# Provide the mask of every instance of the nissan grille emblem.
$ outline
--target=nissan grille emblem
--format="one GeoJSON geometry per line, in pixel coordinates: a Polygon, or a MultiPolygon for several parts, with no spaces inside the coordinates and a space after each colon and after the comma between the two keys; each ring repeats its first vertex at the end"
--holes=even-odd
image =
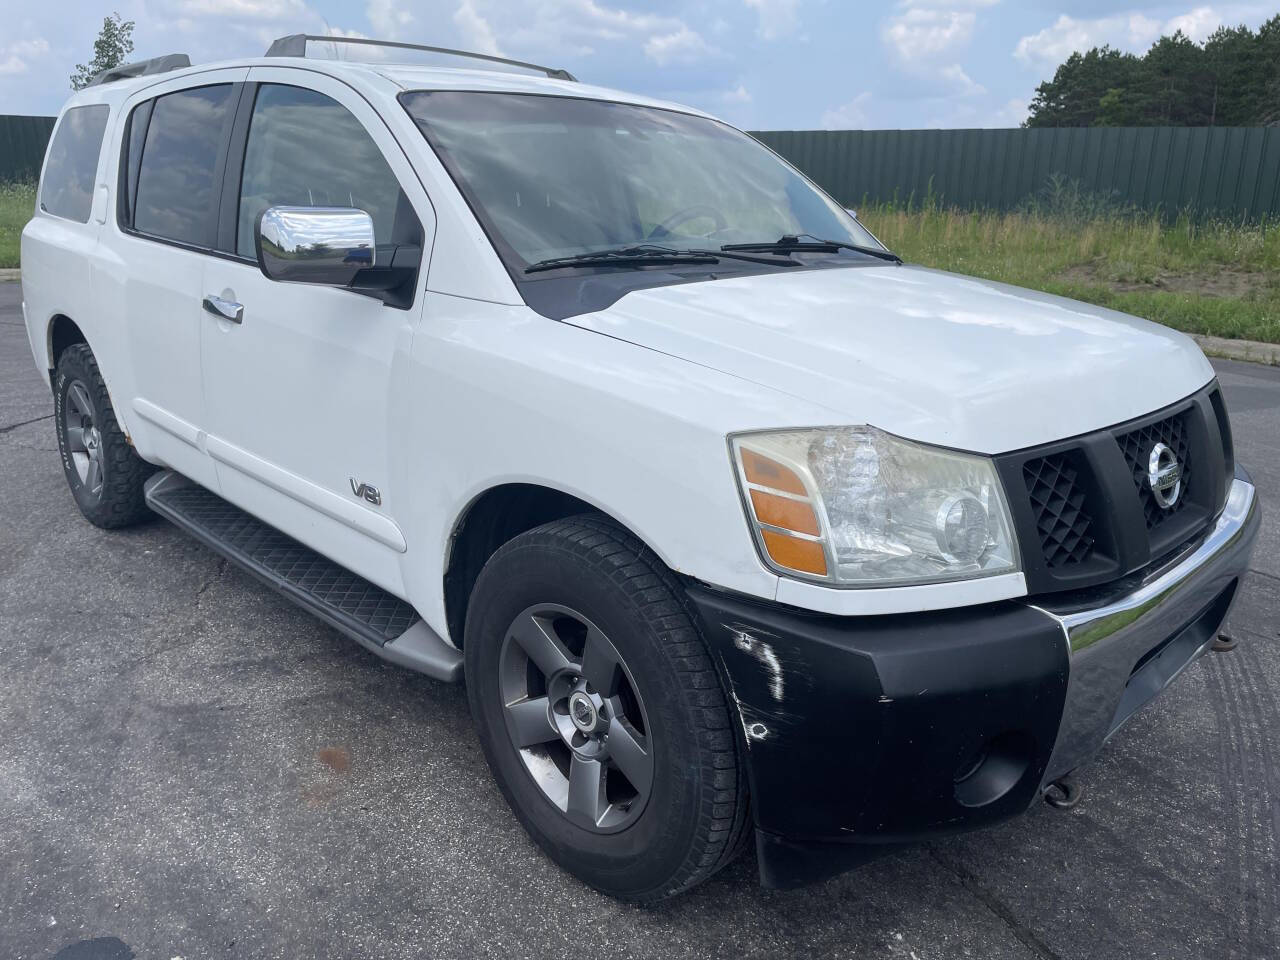
{"type": "Polygon", "coordinates": [[[1150,454],[1148,464],[1148,481],[1155,500],[1164,509],[1171,509],[1177,502],[1181,493],[1182,479],[1182,468],[1172,449],[1164,443],[1156,443],[1150,454]]]}

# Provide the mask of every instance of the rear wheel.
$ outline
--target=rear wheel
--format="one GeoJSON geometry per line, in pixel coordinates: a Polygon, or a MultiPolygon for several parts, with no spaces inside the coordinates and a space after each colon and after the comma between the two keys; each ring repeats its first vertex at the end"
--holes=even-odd
{"type": "Polygon", "coordinates": [[[618,526],[600,518],[582,517],[546,524],[502,546],[481,572],[470,602],[464,647],[468,695],[488,761],[507,800],[532,836],[557,863],[590,885],[622,899],[648,903],[676,894],[707,878],[736,855],[746,829],[747,794],[730,707],[679,584],[656,556],[618,526]]]}
{"type": "Polygon", "coordinates": [[[118,425],[107,389],[92,351],[85,343],[70,345],[59,357],[54,378],[55,422],[60,454],[69,486],[80,510],[91,523],[107,529],[129,526],[151,516],[143,497],[143,482],[156,469],[139,458],[118,425]]]}

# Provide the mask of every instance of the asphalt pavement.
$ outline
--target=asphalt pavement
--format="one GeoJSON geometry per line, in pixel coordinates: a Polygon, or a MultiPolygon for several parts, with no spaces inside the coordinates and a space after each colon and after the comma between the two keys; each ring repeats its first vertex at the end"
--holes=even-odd
{"type": "Polygon", "coordinates": [[[471,726],[463,691],[385,664],[246,576],[162,520],[113,534],[91,527],[77,512],[58,465],[49,393],[33,367],[20,315],[18,283],[0,285],[0,957],[70,960],[352,957],[803,958],[1260,958],[1280,955],[1280,507],[1280,369],[1226,361],[1216,364],[1232,415],[1238,456],[1258,481],[1266,510],[1253,568],[1230,620],[1239,648],[1206,657],[1110,742],[1095,763],[1078,772],[1085,798],[1069,813],[1038,804],[1024,816],[991,830],[913,848],[816,887],[784,893],[761,890],[748,857],[685,897],[649,910],[618,905],[563,874],[528,841],[489,776],[471,726]]]}

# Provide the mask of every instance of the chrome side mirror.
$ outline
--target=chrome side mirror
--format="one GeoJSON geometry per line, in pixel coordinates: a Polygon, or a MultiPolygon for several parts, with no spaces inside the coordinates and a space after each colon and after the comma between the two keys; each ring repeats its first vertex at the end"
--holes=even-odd
{"type": "Polygon", "coordinates": [[[273,206],[262,213],[255,228],[255,244],[259,266],[265,276],[272,280],[340,286],[351,286],[360,272],[375,267],[376,249],[373,223],[369,213],[355,208],[322,207],[273,206]]]}
{"type": "Polygon", "coordinates": [[[858,214],[856,209],[850,208],[845,208],[847,213],[855,220],[858,220],[858,214]]]}

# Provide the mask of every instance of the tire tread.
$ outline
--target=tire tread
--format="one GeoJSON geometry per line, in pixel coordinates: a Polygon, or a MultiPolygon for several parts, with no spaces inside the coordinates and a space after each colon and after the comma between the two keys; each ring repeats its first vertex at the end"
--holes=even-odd
{"type": "MultiPolygon", "coordinates": [[[[145,503],[143,487],[145,481],[157,468],[140,458],[117,421],[107,386],[93,352],[86,343],[76,343],[66,348],[58,357],[55,389],[62,391],[66,380],[78,379],[84,382],[91,393],[95,408],[101,420],[99,427],[104,457],[104,483],[102,495],[95,506],[87,508],[76,498],[83,514],[94,525],[104,529],[118,529],[134,525],[154,516],[145,503]]],[[[59,417],[56,426],[60,448],[65,446],[62,421],[59,417]]]]}
{"type": "Polygon", "coordinates": [[[599,569],[616,585],[663,640],[665,655],[677,674],[683,696],[692,707],[705,768],[702,797],[693,842],[684,861],[662,888],[627,897],[633,902],[648,903],[672,897],[706,880],[742,853],[749,838],[749,801],[744,764],[729,704],[715,664],[698,625],[698,615],[675,576],[643,542],[610,519],[589,514],[549,522],[508,542],[495,553],[494,558],[536,545],[568,549],[582,561],[599,569]]]}

